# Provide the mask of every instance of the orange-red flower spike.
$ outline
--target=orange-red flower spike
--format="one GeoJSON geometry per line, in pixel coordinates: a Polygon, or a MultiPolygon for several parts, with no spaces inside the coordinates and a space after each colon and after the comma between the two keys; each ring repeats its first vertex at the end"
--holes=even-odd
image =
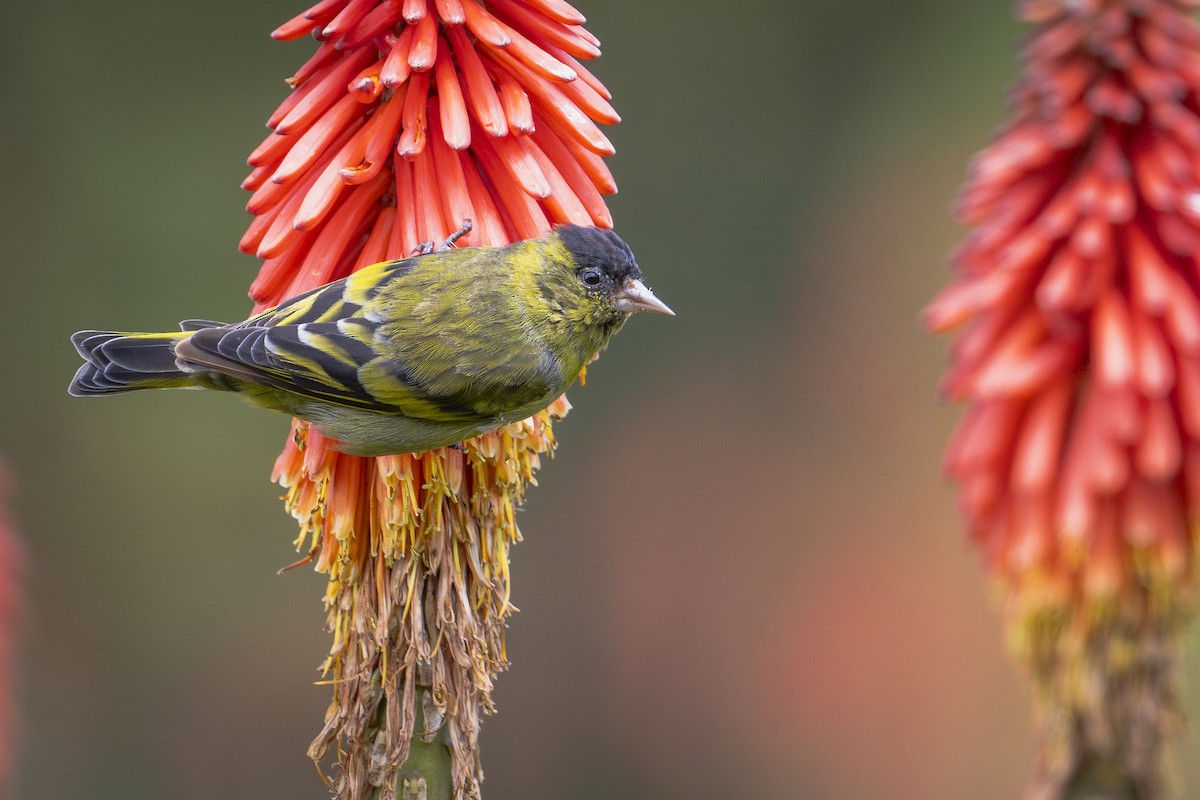
{"type": "MultiPolygon", "coordinates": [[[[292,79],[293,91],[271,117],[274,133],[252,155],[250,208],[259,212],[240,245],[267,257],[251,288],[257,309],[382,259],[407,257],[420,240],[443,238],[469,218],[475,227],[462,243],[496,245],[543,234],[553,220],[612,225],[600,192],[616,189],[600,154],[612,148],[593,122],[617,120],[606,88],[577,61],[595,53],[596,38],[580,27],[584,17],[563,0],[498,0],[323,0],[290,27],[312,30],[322,45],[292,79]]],[[[445,720],[468,749],[476,745],[479,703],[486,701],[493,669],[482,667],[466,676],[466,666],[503,653],[503,628],[489,623],[480,642],[431,638],[411,614],[438,563],[417,570],[411,554],[454,551],[455,560],[439,560],[452,590],[502,622],[508,601],[495,605],[473,575],[507,592],[507,542],[515,528],[514,509],[553,437],[540,416],[512,431],[484,437],[463,452],[438,452],[366,461],[333,453],[320,435],[297,424],[274,473],[288,489],[287,506],[300,522],[302,545],[316,552],[317,570],[328,571],[330,622],[338,632],[326,666],[336,678],[334,715],[312,748],[317,757],[336,750],[341,783],[366,792],[365,765],[379,763],[389,782],[403,751],[375,752],[369,741],[354,734],[369,717],[399,746],[416,700],[410,658],[430,660],[436,682],[454,681],[445,720]],[[472,515],[505,529],[491,553],[475,553],[465,540],[428,541],[446,527],[468,523],[472,515]],[[379,674],[384,650],[404,659],[388,666],[384,681],[402,695],[378,705],[353,692],[360,675],[379,674]]],[[[456,784],[470,789],[479,778],[464,749],[452,744],[456,784]]],[[[1121,204],[1120,183],[1109,177],[1093,193],[1114,209],[1121,204]]],[[[996,494],[980,476],[980,503],[996,503],[996,494]]],[[[1147,449],[1142,462],[1163,463],[1165,449],[1147,449]]],[[[1160,159],[1159,173],[1173,175],[1169,152],[1160,159]]],[[[1154,340],[1136,331],[1138,348],[1153,348],[1154,340]]],[[[1165,318],[1156,324],[1160,340],[1171,335],[1165,318]]],[[[548,412],[555,419],[567,408],[564,399],[548,412]]],[[[1147,368],[1146,381],[1161,380],[1162,371],[1147,368]]],[[[1162,83],[1150,73],[1139,80],[1148,86],[1162,83]]]]}

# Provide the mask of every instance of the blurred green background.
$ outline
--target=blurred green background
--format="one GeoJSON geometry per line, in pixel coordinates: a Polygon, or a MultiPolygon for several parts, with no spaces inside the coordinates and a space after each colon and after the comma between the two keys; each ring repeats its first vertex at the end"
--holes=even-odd
{"type": "MultiPolygon", "coordinates": [[[[937,402],[945,344],[919,329],[918,310],[946,280],[945,255],[963,234],[947,216],[969,157],[1004,119],[1003,91],[1014,75],[1016,27],[1007,3],[657,0],[652,3],[580,0],[606,55],[594,65],[626,121],[609,132],[619,152],[610,162],[622,190],[610,206],[655,289],[680,316],[634,320],[588,377],[520,521],[526,540],[515,550],[510,659],[482,738],[486,800],[635,798],[1014,799],[1033,755],[1027,686],[1006,660],[992,596],[962,535],[938,459],[958,411],[937,402]]],[[[31,549],[30,599],[18,685],[21,741],[17,798],[326,797],[303,750],[319,729],[329,690],[313,684],[328,643],[321,606],[324,578],[306,570],[275,576],[292,559],[295,530],[268,478],[288,422],[218,395],[175,392],[82,402],[64,392],[78,361],[66,338],[77,328],[167,329],[183,317],[241,318],[257,262],[234,249],[245,225],[244,161],[312,42],[273,43],[268,31],[304,8],[299,2],[72,1],[10,4],[2,63],[4,173],[0,227],[6,260],[0,357],[8,377],[0,420],[0,451],[12,471],[14,515],[31,549]]],[[[1177,751],[1186,782],[1200,787],[1200,748],[1190,739],[1177,751]]]]}

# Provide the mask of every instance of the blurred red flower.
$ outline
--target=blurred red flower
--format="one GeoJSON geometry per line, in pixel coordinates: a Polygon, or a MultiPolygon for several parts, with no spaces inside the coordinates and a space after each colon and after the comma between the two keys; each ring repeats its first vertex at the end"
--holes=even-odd
{"type": "Polygon", "coordinates": [[[1019,5],[1020,17],[1034,26],[1025,43],[1023,70],[1011,94],[1014,119],[974,161],[957,212],[974,230],[953,257],[957,278],[926,310],[927,323],[938,332],[964,326],[954,343],[944,390],[970,406],[947,451],[946,468],[959,485],[962,511],[991,571],[1007,589],[1009,630],[1037,685],[1045,746],[1030,788],[1030,797],[1060,797],[1069,784],[1128,786],[1136,798],[1158,797],[1160,742],[1179,713],[1175,697],[1177,640],[1192,585],[1195,513],[1200,506],[1200,42],[1200,32],[1188,13],[1196,3],[1164,0],[1030,0],[1019,5]]]}
{"type": "Polygon", "coordinates": [[[0,796],[7,796],[12,784],[14,762],[16,754],[16,717],[17,711],[14,695],[15,652],[24,614],[24,590],[23,585],[28,557],[24,545],[11,520],[9,506],[11,486],[6,465],[0,461],[0,796]]]}

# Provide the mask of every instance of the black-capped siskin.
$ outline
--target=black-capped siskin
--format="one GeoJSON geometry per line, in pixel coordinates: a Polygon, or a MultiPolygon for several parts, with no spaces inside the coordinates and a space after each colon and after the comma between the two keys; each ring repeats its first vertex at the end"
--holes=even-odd
{"type": "Polygon", "coordinates": [[[78,332],[71,339],[85,361],[68,388],[74,396],[100,395],[139,389],[193,387],[234,391],[256,404],[309,421],[352,455],[378,455],[415,452],[455,443],[535,414],[556,399],[635,311],[674,313],[643,284],[641,272],[627,244],[611,230],[563,225],[543,237],[500,247],[451,249],[373,265],[233,325],[193,320],[180,323],[181,332],[157,333],[78,332]]]}

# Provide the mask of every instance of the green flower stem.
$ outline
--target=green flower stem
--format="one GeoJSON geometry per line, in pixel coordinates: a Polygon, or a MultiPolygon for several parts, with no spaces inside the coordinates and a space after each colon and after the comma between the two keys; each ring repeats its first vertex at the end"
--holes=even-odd
{"type": "Polygon", "coordinates": [[[395,792],[396,800],[452,800],[454,796],[451,754],[440,733],[430,742],[424,741],[419,732],[425,730],[424,703],[428,688],[418,685],[415,706],[415,725],[408,758],[398,771],[395,792]]]}

